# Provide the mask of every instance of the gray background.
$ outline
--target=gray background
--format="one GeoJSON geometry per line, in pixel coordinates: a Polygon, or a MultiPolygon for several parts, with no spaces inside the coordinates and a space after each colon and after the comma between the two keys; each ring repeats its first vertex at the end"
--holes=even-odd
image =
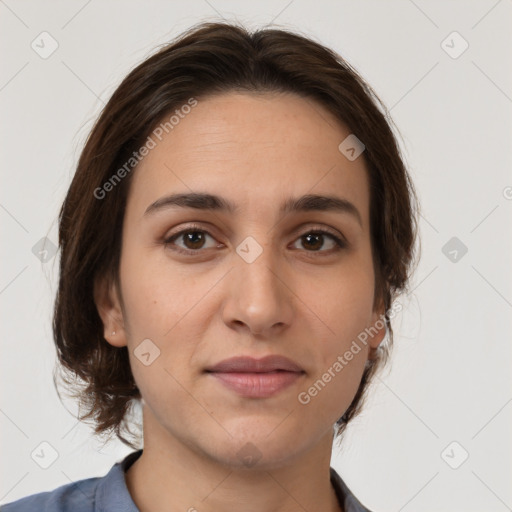
{"type": "Polygon", "coordinates": [[[403,150],[420,196],[422,258],[413,280],[411,295],[400,299],[405,308],[395,321],[396,340],[393,360],[377,382],[365,411],[349,428],[342,449],[335,447],[332,463],[363,503],[380,511],[504,511],[512,508],[511,428],[512,424],[511,329],[512,295],[511,277],[512,215],[511,137],[512,111],[511,25],[512,1],[308,1],[242,2],[219,0],[182,2],[134,1],[28,1],[0,0],[0,40],[4,49],[0,71],[2,170],[0,217],[2,229],[0,292],[2,353],[0,414],[1,444],[0,504],[80,479],[105,474],[112,465],[131,450],[117,441],[104,446],[91,436],[91,429],[73,419],[74,403],[60,403],[51,381],[55,357],[51,332],[51,317],[58,256],[52,256],[51,243],[57,243],[56,218],[81,148],[96,115],[125,74],[160,45],[200,20],[238,19],[253,28],[271,23],[300,31],[339,51],[369,82],[388,106],[403,136],[403,150]],[[37,258],[39,240],[48,236],[46,262],[37,258]],[[52,48],[45,30],[59,45],[53,54],[44,59],[39,54],[52,48]],[[459,56],[466,40],[470,47],[459,56]]]}

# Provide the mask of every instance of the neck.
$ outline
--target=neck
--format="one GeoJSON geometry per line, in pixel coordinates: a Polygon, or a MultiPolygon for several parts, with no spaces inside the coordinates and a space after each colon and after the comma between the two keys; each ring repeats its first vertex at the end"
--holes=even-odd
{"type": "Polygon", "coordinates": [[[251,467],[231,466],[185,444],[155,423],[144,421],[144,451],[126,472],[126,483],[133,500],[141,512],[214,512],[232,511],[234,505],[246,512],[290,512],[320,510],[328,512],[342,512],[330,480],[330,461],[333,435],[331,431],[325,434],[313,448],[290,459],[261,467],[257,463],[251,467]]]}

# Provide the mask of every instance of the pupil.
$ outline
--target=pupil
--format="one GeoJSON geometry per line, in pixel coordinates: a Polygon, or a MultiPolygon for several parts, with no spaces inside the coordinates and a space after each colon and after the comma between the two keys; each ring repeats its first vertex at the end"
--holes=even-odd
{"type": "Polygon", "coordinates": [[[205,241],[202,238],[202,233],[195,231],[191,232],[186,235],[187,241],[187,242],[191,242],[194,247],[190,247],[190,248],[195,249],[199,248],[201,246],[201,242],[205,241]],[[199,247],[196,247],[197,244],[199,247]],[[198,238],[199,240],[196,239],[198,238]]]}
{"type": "Polygon", "coordinates": [[[317,250],[321,248],[322,244],[321,240],[322,236],[321,234],[309,234],[304,236],[304,237],[307,241],[308,245],[312,239],[316,239],[317,243],[315,246],[310,245],[310,246],[313,250],[317,250]]]}

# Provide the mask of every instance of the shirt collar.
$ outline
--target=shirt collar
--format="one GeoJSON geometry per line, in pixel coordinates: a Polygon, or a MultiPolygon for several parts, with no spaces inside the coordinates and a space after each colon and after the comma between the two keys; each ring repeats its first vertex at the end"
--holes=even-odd
{"type": "Polygon", "coordinates": [[[142,455],[142,449],[129,454],[121,461],[115,464],[97,487],[95,503],[95,512],[140,512],[132,499],[127,487],[125,476],[126,470],[142,455]]]}

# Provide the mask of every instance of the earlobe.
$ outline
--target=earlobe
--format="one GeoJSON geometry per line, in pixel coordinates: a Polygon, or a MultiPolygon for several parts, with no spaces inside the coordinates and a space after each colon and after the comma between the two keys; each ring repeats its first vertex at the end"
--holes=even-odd
{"type": "Polygon", "coordinates": [[[387,333],[387,328],[385,315],[384,310],[374,311],[372,317],[372,321],[371,325],[369,329],[371,334],[368,339],[370,348],[372,354],[376,351],[384,339],[387,333]]]}
{"type": "Polygon", "coordinates": [[[107,342],[116,347],[127,346],[123,315],[117,291],[114,282],[105,277],[98,277],[94,283],[94,301],[100,317],[102,321],[104,329],[104,337],[107,342]]]}

